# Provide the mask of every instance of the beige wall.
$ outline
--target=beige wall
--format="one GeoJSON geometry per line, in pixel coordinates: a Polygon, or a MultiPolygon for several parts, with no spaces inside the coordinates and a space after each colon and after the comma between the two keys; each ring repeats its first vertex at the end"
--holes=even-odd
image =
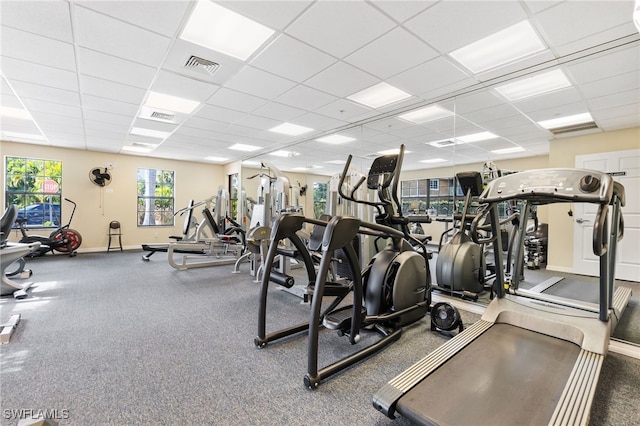
{"type": "MultiPolygon", "coordinates": [[[[621,151],[640,148],[640,128],[633,128],[616,131],[607,132],[554,140],[550,142],[549,167],[575,167],[575,157],[578,155],[593,154],[602,152],[621,151]]],[[[572,272],[573,264],[573,218],[567,214],[569,207],[565,204],[556,204],[548,207],[549,221],[549,238],[548,269],[568,272],[572,272]]],[[[638,193],[626,195],[637,197],[638,193]]]]}
{"type": "MultiPolygon", "coordinates": [[[[182,217],[177,217],[175,227],[138,227],[136,219],[136,194],[137,168],[144,168],[175,170],[175,205],[176,209],[186,206],[189,199],[201,200],[216,194],[219,186],[226,185],[223,166],[124,155],[55,148],[35,145],[0,142],[0,153],[2,157],[2,175],[4,188],[4,156],[22,156],[26,157],[61,160],[63,165],[62,195],[76,202],[78,206],[71,227],[82,235],[83,241],[80,251],[93,251],[105,249],[108,243],[108,225],[111,220],[121,221],[123,233],[123,246],[138,249],[143,242],[165,242],[169,240],[169,235],[182,234],[182,217]],[[91,183],[88,174],[93,167],[103,167],[107,164],[114,164],[112,171],[113,181],[108,186],[101,188],[91,183]]],[[[71,209],[69,203],[63,204],[63,223],[67,222],[71,209]]],[[[35,234],[46,235],[46,230],[33,230],[35,234]]],[[[15,241],[20,238],[17,231],[10,238],[15,241]]],[[[1,201],[3,207],[5,203],[5,194],[2,190],[1,201]]]]}

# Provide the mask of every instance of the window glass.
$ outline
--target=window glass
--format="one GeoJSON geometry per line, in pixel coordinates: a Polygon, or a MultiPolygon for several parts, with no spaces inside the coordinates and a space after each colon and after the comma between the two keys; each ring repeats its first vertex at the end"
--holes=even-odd
{"type": "Polygon", "coordinates": [[[137,210],[138,226],[172,226],[174,223],[174,171],[153,169],[138,169],[137,174],[137,210]]]}
{"type": "Polygon", "coordinates": [[[18,209],[18,218],[26,218],[26,224],[30,227],[59,227],[61,218],[62,162],[57,160],[37,159],[6,156],[5,161],[5,193],[6,207],[12,204],[16,205],[18,209]]]}

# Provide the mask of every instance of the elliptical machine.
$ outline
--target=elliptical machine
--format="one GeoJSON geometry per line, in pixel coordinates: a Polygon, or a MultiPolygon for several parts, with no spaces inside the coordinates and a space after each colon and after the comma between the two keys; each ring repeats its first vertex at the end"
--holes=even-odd
{"type": "Polygon", "coordinates": [[[436,289],[465,298],[476,300],[478,296],[486,287],[486,263],[483,246],[475,243],[469,233],[468,229],[475,216],[470,211],[472,198],[480,195],[483,189],[482,175],[478,172],[461,172],[456,174],[456,178],[465,194],[464,206],[461,213],[454,213],[453,219],[454,223],[452,228],[444,232],[440,239],[438,255],[436,262],[436,289]],[[443,239],[448,232],[456,231],[447,243],[443,244],[443,239]]]}
{"type": "Polygon", "coordinates": [[[263,348],[270,342],[308,330],[308,363],[304,383],[307,388],[316,389],[322,380],[374,354],[400,338],[402,327],[425,317],[430,303],[430,277],[427,250],[423,243],[409,235],[407,219],[402,216],[397,190],[405,146],[401,146],[399,154],[379,157],[374,160],[367,178],[361,178],[348,195],[342,189],[352,157],[347,158],[340,184],[339,194],[347,200],[372,206],[378,210],[375,223],[366,223],[355,217],[337,216],[326,222],[305,217],[299,214],[283,214],[274,221],[272,229],[272,242],[267,253],[262,281],[259,311],[258,334],[253,343],[259,348],[263,348]],[[325,227],[321,249],[322,255],[317,272],[309,272],[310,260],[305,262],[309,276],[307,291],[311,306],[308,322],[266,334],[266,303],[273,260],[277,252],[277,241],[287,237],[298,249],[304,247],[296,234],[306,222],[325,227]],[[337,331],[339,336],[347,336],[350,344],[358,344],[364,329],[372,331],[381,336],[374,343],[323,368],[318,368],[319,331],[322,327],[337,331]],[[373,257],[363,271],[352,242],[359,233],[388,238],[389,244],[373,257]],[[342,250],[353,279],[337,282],[328,282],[329,270],[336,250],[342,250]],[[380,201],[375,202],[356,199],[353,195],[366,179],[368,189],[376,190],[380,201]],[[353,295],[352,305],[338,307],[348,295],[353,295]],[[325,297],[334,297],[330,302],[325,297]]]}
{"type": "Polygon", "coordinates": [[[41,247],[27,256],[32,257],[43,256],[49,251],[54,252],[55,251],[67,254],[71,257],[75,256],[77,250],[80,246],[82,242],[82,237],[78,231],[69,228],[76,209],[76,203],[66,197],[64,200],[72,204],[73,208],[68,221],[66,225],[61,225],[56,229],[50,233],[48,237],[39,235],[31,235],[27,234],[25,223],[27,218],[18,218],[14,221],[18,224],[23,237],[18,241],[21,243],[30,243],[39,242],[41,247]]]}

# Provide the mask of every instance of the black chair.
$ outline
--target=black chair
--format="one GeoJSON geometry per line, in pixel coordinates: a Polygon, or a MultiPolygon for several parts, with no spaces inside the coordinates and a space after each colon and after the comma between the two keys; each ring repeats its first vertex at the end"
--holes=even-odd
{"type": "Polygon", "coordinates": [[[109,235],[108,252],[112,250],[116,250],[119,248],[120,251],[123,251],[122,243],[121,239],[122,235],[121,226],[119,221],[111,221],[109,225],[109,235]],[[118,238],[118,246],[111,247],[112,243],[112,239],[116,237],[118,238]]]}

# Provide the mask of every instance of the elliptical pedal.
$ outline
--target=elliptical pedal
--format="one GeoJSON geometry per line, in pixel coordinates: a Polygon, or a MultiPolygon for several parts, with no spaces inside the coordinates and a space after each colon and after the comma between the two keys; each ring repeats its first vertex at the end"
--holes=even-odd
{"type": "MultiPolygon", "coordinates": [[[[351,326],[353,306],[346,306],[335,310],[327,314],[323,319],[323,326],[328,329],[335,330],[349,330],[351,326]]],[[[366,316],[366,309],[363,307],[361,311],[361,317],[363,320],[366,316]]]]}

